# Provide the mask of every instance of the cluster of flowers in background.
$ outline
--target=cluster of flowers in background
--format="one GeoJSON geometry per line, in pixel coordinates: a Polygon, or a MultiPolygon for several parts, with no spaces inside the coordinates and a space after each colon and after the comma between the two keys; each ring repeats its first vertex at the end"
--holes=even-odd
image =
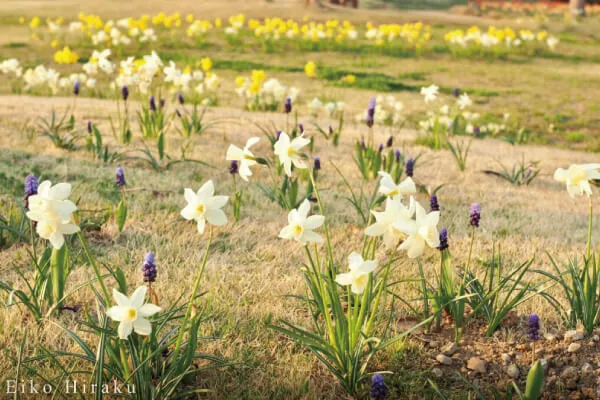
{"type": "Polygon", "coordinates": [[[463,51],[467,50],[490,51],[494,51],[498,49],[509,50],[519,50],[528,51],[535,50],[539,45],[551,51],[555,49],[559,41],[555,36],[549,35],[547,31],[540,31],[536,33],[526,29],[522,29],[517,32],[508,27],[502,28],[497,28],[493,26],[488,27],[487,31],[482,31],[478,26],[473,26],[465,31],[461,29],[456,29],[445,34],[444,39],[451,46],[452,50],[455,54],[459,54],[463,51]]]}
{"type": "Polygon", "coordinates": [[[251,111],[273,111],[278,109],[286,99],[290,99],[291,103],[295,100],[298,94],[298,90],[294,87],[286,87],[276,78],[267,78],[265,71],[261,70],[253,70],[250,77],[237,76],[236,81],[238,95],[245,100],[245,108],[251,111]]]}

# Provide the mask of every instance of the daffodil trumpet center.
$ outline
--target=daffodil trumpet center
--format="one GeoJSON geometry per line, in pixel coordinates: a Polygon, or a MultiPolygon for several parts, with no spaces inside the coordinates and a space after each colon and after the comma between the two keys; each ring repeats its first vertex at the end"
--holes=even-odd
{"type": "Polygon", "coordinates": [[[303,226],[297,224],[293,226],[293,232],[295,236],[300,236],[303,232],[303,226]]]}
{"type": "Polygon", "coordinates": [[[136,320],[137,318],[137,311],[135,308],[131,307],[129,307],[129,308],[125,310],[124,321],[132,322],[136,320]]]}

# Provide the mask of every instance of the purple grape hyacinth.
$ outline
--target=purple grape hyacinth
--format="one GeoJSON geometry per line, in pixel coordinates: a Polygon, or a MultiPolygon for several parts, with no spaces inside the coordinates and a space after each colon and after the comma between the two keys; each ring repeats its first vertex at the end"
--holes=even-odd
{"type": "Polygon", "coordinates": [[[230,174],[233,175],[237,174],[238,172],[238,166],[239,168],[238,161],[236,160],[232,160],[230,164],[228,169],[230,174]]]}
{"type": "Polygon", "coordinates": [[[413,158],[411,157],[406,163],[405,172],[408,177],[413,177],[414,173],[414,165],[415,163],[413,158]]]}
{"type": "Polygon", "coordinates": [[[470,225],[474,227],[479,227],[481,215],[481,206],[477,203],[473,203],[470,208],[470,225]]]}
{"type": "Polygon", "coordinates": [[[400,150],[396,149],[394,155],[395,155],[395,159],[397,163],[399,163],[401,158],[401,154],[400,150]]]}
{"type": "Polygon", "coordinates": [[[292,101],[290,97],[287,97],[284,106],[285,113],[287,114],[291,113],[292,109],[292,101]]]}
{"type": "Polygon", "coordinates": [[[177,98],[180,105],[184,105],[185,102],[182,93],[178,93],[178,94],[177,98]]]}
{"type": "Polygon", "coordinates": [[[79,81],[77,81],[74,83],[73,90],[73,94],[76,96],[78,96],[80,92],[80,85],[79,81]]]}
{"type": "Polygon", "coordinates": [[[393,136],[390,136],[387,141],[386,143],[386,147],[392,147],[393,143],[393,136]]]}
{"type": "Polygon", "coordinates": [[[528,335],[531,340],[535,341],[539,340],[540,320],[539,316],[535,313],[531,313],[528,318],[528,335]]]}
{"type": "Polygon", "coordinates": [[[369,128],[371,128],[374,124],[374,117],[376,105],[376,98],[372,97],[369,102],[367,110],[366,123],[369,128]]]}
{"type": "Polygon", "coordinates": [[[125,177],[124,173],[124,169],[121,167],[117,167],[116,170],[116,176],[115,174],[116,180],[116,186],[120,188],[121,188],[126,185],[125,177]]]}
{"type": "Polygon", "coordinates": [[[432,195],[430,198],[430,210],[433,211],[440,211],[440,205],[439,207],[438,199],[436,195],[432,195]]]}
{"type": "Polygon", "coordinates": [[[127,85],[123,86],[121,90],[122,98],[125,102],[128,100],[129,94],[129,90],[127,85]]]}
{"type": "Polygon", "coordinates": [[[143,279],[144,282],[149,283],[155,282],[157,275],[157,269],[155,263],[155,256],[153,252],[149,252],[145,255],[142,267],[143,279]]]}
{"type": "Polygon", "coordinates": [[[88,121],[87,126],[88,135],[89,134],[93,133],[92,132],[92,121],[88,121]]]}
{"type": "Polygon", "coordinates": [[[157,111],[156,103],[155,98],[154,96],[150,96],[149,100],[149,104],[150,110],[155,111],[157,111]]]}
{"type": "Polygon", "coordinates": [[[385,383],[382,375],[378,374],[374,374],[372,377],[371,382],[370,397],[376,400],[383,400],[387,397],[388,389],[385,383]]]}
{"type": "Polygon", "coordinates": [[[29,174],[26,178],[24,184],[24,190],[25,194],[24,199],[24,206],[27,210],[28,208],[28,203],[29,197],[30,197],[37,194],[38,192],[38,180],[36,176],[32,174],[29,174]]]}
{"type": "Polygon", "coordinates": [[[441,251],[447,250],[449,246],[448,243],[448,232],[446,228],[442,228],[439,233],[439,244],[438,249],[441,251]]]}
{"type": "Polygon", "coordinates": [[[321,160],[318,156],[314,158],[314,171],[317,171],[321,169],[321,160]]]}

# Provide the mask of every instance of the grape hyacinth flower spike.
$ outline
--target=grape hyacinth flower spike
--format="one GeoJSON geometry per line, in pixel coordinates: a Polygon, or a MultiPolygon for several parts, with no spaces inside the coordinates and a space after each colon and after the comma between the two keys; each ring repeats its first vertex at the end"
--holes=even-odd
{"type": "Polygon", "coordinates": [[[39,186],[37,177],[31,173],[25,178],[24,189],[25,194],[24,199],[24,208],[29,210],[29,197],[38,194],[38,186],[39,186]]]}
{"type": "Polygon", "coordinates": [[[412,178],[414,174],[414,159],[411,157],[406,163],[405,172],[407,176],[412,178]]]}
{"type": "Polygon", "coordinates": [[[116,170],[116,176],[115,174],[116,179],[115,183],[118,188],[121,188],[126,185],[125,177],[124,173],[124,169],[121,167],[117,167],[116,170]]]}
{"type": "Polygon", "coordinates": [[[383,376],[379,374],[376,374],[372,376],[371,382],[370,397],[376,400],[383,400],[387,397],[388,389],[384,381],[383,376]]]}
{"type": "Polygon", "coordinates": [[[238,162],[237,160],[232,160],[228,168],[228,170],[230,174],[235,176],[238,172],[239,167],[238,162]]]}
{"type": "Polygon", "coordinates": [[[438,249],[441,251],[447,250],[449,246],[448,243],[448,232],[446,228],[442,228],[439,233],[439,245],[438,249]]]}
{"type": "Polygon", "coordinates": [[[291,113],[292,109],[292,101],[290,97],[287,97],[284,106],[285,113],[287,114],[291,113]]]}
{"type": "Polygon", "coordinates": [[[440,208],[437,196],[436,195],[432,195],[430,198],[430,210],[433,211],[440,211],[440,208]]]}
{"type": "Polygon", "coordinates": [[[474,228],[479,227],[481,215],[481,206],[477,203],[473,203],[470,208],[470,225],[474,228]]]}
{"type": "Polygon", "coordinates": [[[152,252],[148,252],[144,257],[142,268],[143,281],[148,285],[148,291],[149,295],[153,298],[154,304],[158,305],[158,297],[156,293],[152,288],[152,283],[154,283],[156,279],[157,275],[157,268],[155,264],[155,254],[152,252]]]}

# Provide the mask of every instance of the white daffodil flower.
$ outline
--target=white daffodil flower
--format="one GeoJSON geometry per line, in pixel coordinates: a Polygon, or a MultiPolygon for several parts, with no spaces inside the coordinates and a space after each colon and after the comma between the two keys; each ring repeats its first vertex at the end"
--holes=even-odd
{"type": "Polygon", "coordinates": [[[439,87],[434,84],[431,85],[427,87],[422,87],[420,92],[424,97],[425,102],[428,103],[436,100],[437,99],[439,87]]]}
{"type": "Polygon", "coordinates": [[[285,173],[289,176],[291,176],[291,171],[292,163],[296,168],[303,169],[307,168],[307,165],[300,151],[304,147],[310,143],[310,140],[303,137],[303,135],[297,137],[290,141],[289,137],[286,132],[281,132],[278,140],[274,145],[274,154],[278,156],[281,164],[284,166],[285,173]]]}
{"type": "Polygon", "coordinates": [[[410,230],[410,226],[414,224],[413,216],[415,212],[415,202],[412,196],[410,198],[410,206],[407,208],[401,201],[399,196],[386,198],[385,211],[381,212],[371,210],[371,214],[375,217],[376,222],[365,229],[366,236],[382,236],[384,244],[387,248],[394,248],[398,243],[402,233],[407,230],[410,230]]]}
{"type": "Polygon", "coordinates": [[[464,110],[464,109],[469,107],[473,105],[472,101],[468,95],[469,94],[464,93],[462,94],[461,94],[457,101],[457,104],[460,110],[464,110]]]}
{"type": "Polygon", "coordinates": [[[257,137],[253,137],[248,139],[244,148],[242,149],[232,144],[228,148],[226,156],[226,160],[231,161],[238,161],[239,165],[238,172],[241,178],[248,182],[248,176],[252,176],[252,172],[249,167],[256,165],[257,162],[253,154],[249,149],[261,139],[257,137]]]}
{"type": "Polygon", "coordinates": [[[208,180],[196,193],[191,189],[187,188],[184,191],[184,197],[188,204],[181,212],[182,217],[188,220],[195,220],[197,223],[198,230],[201,234],[205,231],[206,220],[210,225],[221,226],[227,224],[227,218],[225,214],[221,209],[228,202],[228,196],[214,196],[214,185],[212,180],[208,180]]]}
{"type": "Polygon", "coordinates": [[[324,222],[324,216],[316,215],[308,216],[310,209],[310,203],[308,199],[305,199],[299,207],[290,211],[288,215],[288,225],[283,228],[280,232],[279,237],[285,239],[293,239],[304,245],[310,242],[315,243],[323,243],[323,238],[318,234],[312,231],[322,226],[324,222]]]}
{"type": "Polygon", "coordinates": [[[161,308],[151,303],[144,304],[145,294],[146,296],[147,286],[140,286],[134,292],[131,297],[129,297],[113,288],[113,297],[118,305],[111,307],[106,311],[106,315],[113,320],[119,322],[118,333],[120,339],[127,339],[134,330],[137,334],[147,336],[152,332],[152,327],[150,322],[147,318],[162,310],[161,308]]]}
{"type": "Polygon", "coordinates": [[[400,250],[406,250],[409,258],[415,258],[420,256],[424,251],[426,244],[433,248],[439,247],[439,233],[437,229],[437,225],[439,221],[440,211],[434,211],[426,214],[425,209],[416,201],[416,220],[411,224],[405,224],[399,229],[405,234],[409,235],[398,248],[400,250]]]}
{"type": "Polygon", "coordinates": [[[49,240],[54,248],[59,249],[64,245],[64,234],[72,234],[80,231],[79,227],[72,223],[72,214],[77,210],[77,206],[71,201],[68,198],[71,192],[71,185],[67,183],[60,183],[52,186],[50,181],[44,181],[39,185],[37,194],[29,197],[29,210],[26,214],[31,220],[37,222],[37,226],[36,230],[39,236],[44,239],[49,240]]]}
{"type": "Polygon", "coordinates": [[[335,281],[339,284],[344,286],[351,285],[351,291],[356,294],[360,294],[363,293],[367,285],[370,273],[371,273],[376,269],[378,264],[376,260],[364,260],[362,256],[356,252],[352,252],[348,258],[350,272],[337,275],[335,281]]]}
{"type": "Polygon", "coordinates": [[[585,192],[589,197],[592,193],[591,187],[589,181],[593,179],[600,179],[600,173],[598,170],[600,167],[600,163],[594,163],[590,164],[573,164],[566,170],[562,168],[558,168],[554,174],[554,179],[559,182],[566,184],[569,195],[573,198],[577,195],[583,195],[585,192]]]}
{"type": "Polygon", "coordinates": [[[394,180],[389,173],[383,171],[379,171],[378,174],[381,178],[379,188],[379,193],[389,197],[399,196],[401,199],[404,195],[416,193],[416,186],[414,182],[411,177],[406,178],[406,179],[398,184],[396,184],[394,180]]]}

